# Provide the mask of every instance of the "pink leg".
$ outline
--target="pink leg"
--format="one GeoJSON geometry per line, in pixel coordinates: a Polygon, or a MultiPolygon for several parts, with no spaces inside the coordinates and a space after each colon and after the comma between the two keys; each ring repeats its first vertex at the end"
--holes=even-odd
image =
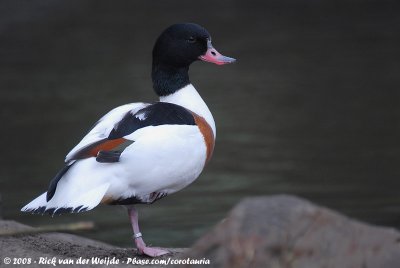
{"type": "Polygon", "coordinates": [[[168,250],[162,248],[158,248],[146,247],[146,245],[143,240],[139,229],[138,218],[138,213],[136,209],[132,206],[131,206],[129,207],[128,208],[128,212],[132,226],[134,234],[133,237],[137,248],[140,254],[144,254],[151,257],[155,257],[170,253],[168,250]]]}

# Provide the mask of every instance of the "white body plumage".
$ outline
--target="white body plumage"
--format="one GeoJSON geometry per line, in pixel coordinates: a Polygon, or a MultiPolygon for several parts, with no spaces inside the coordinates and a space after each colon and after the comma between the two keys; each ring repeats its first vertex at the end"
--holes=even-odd
{"type": "MultiPolygon", "coordinates": [[[[71,208],[76,211],[92,209],[102,202],[121,200],[134,197],[144,202],[152,202],[154,193],[160,193],[166,195],[176,192],[190,184],[199,176],[205,165],[207,156],[207,146],[205,142],[205,138],[198,125],[169,125],[145,126],[122,138],[133,141],[121,154],[119,161],[114,163],[98,163],[95,157],[73,160],[72,156],[84,148],[107,137],[126,113],[135,113],[150,104],[140,103],[132,103],[115,108],[103,117],[96,125],[66,157],[66,162],[72,165],[59,181],[53,197],[47,203],[46,192],[24,207],[22,211],[34,211],[39,208],[53,211],[55,213],[61,209],[71,208]]],[[[160,101],[177,104],[191,111],[205,119],[215,136],[215,123],[210,111],[193,86],[190,84],[169,96],[160,98],[160,101]]],[[[146,114],[138,115],[139,120],[145,120],[146,114]]]]}

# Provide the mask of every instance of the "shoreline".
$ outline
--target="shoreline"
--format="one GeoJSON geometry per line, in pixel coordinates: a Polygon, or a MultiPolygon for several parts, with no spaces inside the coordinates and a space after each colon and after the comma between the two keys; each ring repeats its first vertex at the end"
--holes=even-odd
{"type": "MultiPolygon", "coordinates": [[[[67,265],[70,267],[77,267],[81,266],[88,267],[104,267],[114,265],[129,265],[131,266],[136,264],[141,266],[147,262],[151,263],[151,258],[138,254],[135,248],[124,248],[118,247],[102,242],[82,237],[76,234],[62,233],[46,233],[23,235],[0,236],[0,263],[3,264],[6,258],[10,258],[11,262],[10,265],[25,265],[29,267],[35,267],[67,265]]],[[[0,229],[5,230],[21,230],[34,229],[31,227],[12,220],[0,220],[0,229]]],[[[161,260],[175,259],[181,257],[187,249],[184,248],[168,248],[172,253],[156,258],[158,263],[161,260]]],[[[150,264],[145,267],[160,267],[160,265],[154,265],[150,264]]]]}
{"type": "MultiPolygon", "coordinates": [[[[20,267],[24,266],[35,267],[66,265],[70,267],[84,267],[133,266],[158,267],[169,265],[183,267],[191,267],[195,263],[200,267],[263,267],[267,266],[279,268],[289,267],[296,268],[323,267],[376,267],[395,268],[400,267],[400,232],[393,228],[371,225],[345,216],[335,211],[295,196],[285,195],[247,197],[241,201],[217,224],[198,239],[191,248],[169,248],[170,254],[155,258],[139,255],[135,248],[123,248],[71,234],[63,233],[47,233],[23,235],[0,236],[0,264],[16,264],[20,267]]],[[[15,229],[28,230],[33,228],[11,220],[0,220],[0,229],[5,230],[15,229]]]]}

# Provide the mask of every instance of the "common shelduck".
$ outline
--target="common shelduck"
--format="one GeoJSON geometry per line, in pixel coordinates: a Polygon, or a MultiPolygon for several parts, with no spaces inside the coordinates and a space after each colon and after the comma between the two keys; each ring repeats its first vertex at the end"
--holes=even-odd
{"type": "Polygon", "coordinates": [[[212,46],[210,35],[206,29],[193,23],[171,25],[159,36],[153,48],[152,77],[153,87],[159,98],[159,102],[149,103],[133,103],[120,106],[112,110],[100,119],[86,136],[68,153],[65,159],[66,164],[51,181],[47,191],[22,208],[26,212],[57,214],[67,212],[81,212],[93,209],[100,204],[123,205],[127,207],[133,230],[133,237],[139,253],[154,257],[168,253],[167,249],[147,247],[142,238],[138,223],[138,214],[133,204],[151,204],[157,200],[180,190],[192,183],[200,174],[212,155],[216,136],[216,127],[212,114],[199,94],[189,80],[188,71],[190,65],[197,60],[207,61],[220,65],[234,62],[236,60],[222,55],[212,46]]]}

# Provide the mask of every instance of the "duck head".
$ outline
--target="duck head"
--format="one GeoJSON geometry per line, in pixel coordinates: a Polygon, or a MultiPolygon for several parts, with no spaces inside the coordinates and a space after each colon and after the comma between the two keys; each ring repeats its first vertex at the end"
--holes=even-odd
{"type": "Polygon", "coordinates": [[[152,72],[153,86],[156,92],[159,96],[163,96],[171,94],[190,83],[188,75],[188,69],[191,63],[198,60],[209,62],[221,65],[235,62],[234,58],[227,57],[221,54],[212,46],[211,37],[207,30],[199,25],[192,23],[183,23],[173,25],[164,30],[158,38],[153,49],[153,61],[152,72]]]}

